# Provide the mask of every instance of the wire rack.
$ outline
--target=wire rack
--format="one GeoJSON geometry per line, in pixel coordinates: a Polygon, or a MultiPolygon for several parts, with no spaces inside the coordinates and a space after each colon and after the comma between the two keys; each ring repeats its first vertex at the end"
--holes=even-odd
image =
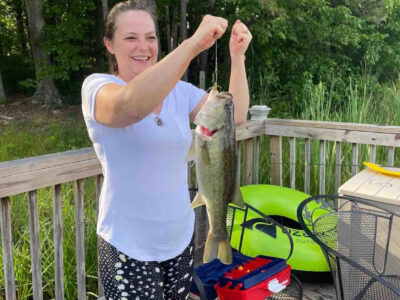
{"type": "Polygon", "coordinates": [[[298,210],[298,218],[300,223],[309,236],[322,247],[329,262],[335,283],[338,299],[362,299],[391,300],[400,299],[400,215],[386,207],[358,198],[346,196],[321,196],[310,197],[301,203],[298,210]]]}

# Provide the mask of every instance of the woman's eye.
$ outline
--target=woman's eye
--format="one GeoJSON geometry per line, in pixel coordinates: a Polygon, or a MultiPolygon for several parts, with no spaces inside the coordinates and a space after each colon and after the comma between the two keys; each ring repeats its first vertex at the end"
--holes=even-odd
{"type": "Polygon", "coordinates": [[[128,37],[125,39],[130,40],[136,40],[136,37],[128,37]]]}
{"type": "Polygon", "coordinates": [[[147,37],[151,40],[155,40],[157,38],[155,36],[154,36],[147,37]]]}

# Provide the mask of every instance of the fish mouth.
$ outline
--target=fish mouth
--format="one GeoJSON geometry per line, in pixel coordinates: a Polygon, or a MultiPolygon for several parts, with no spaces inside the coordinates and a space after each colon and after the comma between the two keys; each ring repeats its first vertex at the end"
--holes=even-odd
{"type": "Polygon", "coordinates": [[[206,136],[210,137],[214,135],[218,130],[212,130],[207,128],[203,126],[201,126],[201,133],[206,136]]]}

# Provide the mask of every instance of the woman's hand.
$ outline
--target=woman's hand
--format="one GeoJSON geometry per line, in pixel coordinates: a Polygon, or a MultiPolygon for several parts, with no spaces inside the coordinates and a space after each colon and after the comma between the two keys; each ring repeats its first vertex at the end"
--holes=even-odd
{"type": "Polygon", "coordinates": [[[234,25],[232,29],[229,45],[231,58],[233,60],[243,57],[244,58],[245,53],[252,39],[252,36],[249,30],[245,24],[244,24],[239,20],[237,20],[234,25]]]}
{"type": "Polygon", "coordinates": [[[189,39],[194,47],[193,51],[194,51],[196,55],[214,45],[215,41],[221,37],[225,33],[228,23],[226,19],[209,15],[205,15],[203,19],[193,36],[189,39]]]}

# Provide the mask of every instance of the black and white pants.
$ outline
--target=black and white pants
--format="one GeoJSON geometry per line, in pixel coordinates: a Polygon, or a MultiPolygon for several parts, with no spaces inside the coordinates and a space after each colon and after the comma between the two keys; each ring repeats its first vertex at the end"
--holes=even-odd
{"type": "Polygon", "coordinates": [[[133,259],[118,251],[115,247],[99,237],[99,265],[100,277],[104,287],[105,296],[107,300],[145,300],[149,299],[162,300],[182,300],[188,298],[194,267],[193,259],[194,255],[193,239],[188,247],[178,256],[172,259],[162,262],[150,261],[140,261],[133,259]]]}

